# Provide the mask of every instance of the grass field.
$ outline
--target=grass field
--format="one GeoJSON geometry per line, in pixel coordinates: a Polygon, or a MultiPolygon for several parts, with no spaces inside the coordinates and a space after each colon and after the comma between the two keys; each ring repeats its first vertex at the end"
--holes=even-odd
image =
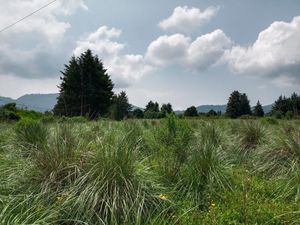
{"type": "Polygon", "coordinates": [[[71,225],[80,224],[127,224],[131,225],[146,224],[268,224],[300,224],[300,121],[268,119],[254,120],[210,119],[179,119],[172,115],[162,120],[130,120],[119,122],[101,120],[92,122],[66,120],[60,123],[52,122],[44,123],[36,121],[24,120],[14,124],[0,123],[0,225],[35,224],[71,225]]]}

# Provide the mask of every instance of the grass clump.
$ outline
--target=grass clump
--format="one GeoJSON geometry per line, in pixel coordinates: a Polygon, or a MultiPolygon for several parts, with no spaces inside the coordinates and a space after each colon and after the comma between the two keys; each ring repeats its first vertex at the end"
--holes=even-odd
{"type": "Polygon", "coordinates": [[[185,195],[183,196],[192,200],[194,205],[201,206],[207,206],[207,199],[211,197],[206,195],[212,195],[214,191],[221,188],[222,189],[229,187],[228,174],[229,165],[226,160],[223,153],[223,148],[221,144],[221,135],[218,129],[212,123],[208,123],[203,125],[196,137],[197,141],[193,147],[187,163],[181,175],[181,180],[178,185],[179,187],[179,191],[185,195]]]}
{"type": "Polygon", "coordinates": [[[270,144],[263,146],[260,150],[258,165],[258,170],[263,172],[274,179],[279,180],[281,184],[279,187],[282,196],[287,197],[299,202],[300,198],[300,185],[299,187],[300,179],[300,131],[298,126],[286,125],[281,128],[275,135],[275,136],[270,144]]]}
{"type": "Polygon", "coordinates": [[[22,147],[25,151],[37,148],[43,148],[46,144],[48,136],[48,131],[46,127],[40,122],[39,121],[26,119],[27,120],[22,120],[17,123],[15,127],[15,131],[16,139],[17,144],[22,147]]]}
{"type": "Polygon", "coordinates": [[[85,166],[85,172],[76,182],[65,204],[67,209],[70,207],[71,211],[67,211],[68,215],[75,220],[80,219],[85,221],[89,224],[143,224],[146,218],[156,213],[159,214],[164,209],[163,205],[167,203],[158,197],[163,192],[156,178],[144,160],[139,159],[138,154],[140,147],[139,141],[131,135],[132,130],[128,130],[120,133],[121,129],[111,129],[103,136],[98,138],[92,146],[94,150],[91,154],[85,166]]]}
{"type": "Polygon", "coordinates": [[[161,126],[157,127],[150,131],[150,139],[148,135],[148,139],[152,154],[157,168],[160,174],[166,178],[167,182],[176,182],[182,166],[186,161],[188,157],[190,146],[192,142],[193,136],[192,130],[186,121],[178,119],[175,114],[169,114],[167,118],[163,120],[161,126]]]}

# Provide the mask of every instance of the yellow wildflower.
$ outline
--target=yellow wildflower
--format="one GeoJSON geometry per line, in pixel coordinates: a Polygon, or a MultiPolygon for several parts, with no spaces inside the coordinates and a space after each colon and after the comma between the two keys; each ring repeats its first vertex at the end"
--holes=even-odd
{"type": "Polygon", "coordinates": [[[216,207],[216,205],[217,204],[213,203],[211,205],[212,208],[216,207]]]}
{"type": "Polygon", "coordinates": [[[159,198],[163,200],[167,200],[168,197],[166,195],[162,194],[161,195],[160,193],[159,198]]]}

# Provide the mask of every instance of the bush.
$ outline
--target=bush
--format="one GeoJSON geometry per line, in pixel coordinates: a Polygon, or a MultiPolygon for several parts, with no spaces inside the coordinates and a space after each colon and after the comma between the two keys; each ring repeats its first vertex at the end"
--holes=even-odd
{"type": "Polygon", "coordinates": [[[291,119],[295,118],[294,117],[294,112],[292,111],[287,111],[285,115],[285,118],[290,120],[291,119]]]}
{"type": "Polygon", "coordinates": [[[14,103],[10,103],[5,105],[1,107],[0,108],[0,122],[1,120],[8,121],[17,121],[21,118],[20,117],[17,113],[17,111],[16,104],[14,103]]]}

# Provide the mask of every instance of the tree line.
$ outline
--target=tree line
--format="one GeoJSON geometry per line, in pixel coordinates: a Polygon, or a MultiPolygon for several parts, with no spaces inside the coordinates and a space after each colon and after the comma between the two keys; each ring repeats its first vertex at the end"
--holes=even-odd
{"type": "MultiPolygon", "coordinates": [[[[109,117],[116,120],[121,120],[127,117],[136,118],[156,119],[165,117],[168,114],[173,113],[173,109],[170,103],[164,104],[160,107],[157,102],[150,101],[145,107],[145,109],[137,108],[133,108],[129,103],[128,97],[124,91],[116,95],[113,91],[114,85],[103,64],[96,54],[95,56],[91,50],[87,50],[78,57],[73,56],[62,72],[61,83],[59,86],[60,94],[53,111],[55,115],[71,117],[76,116],[84,116],[93,119],[100,117],[109,117]]],[[[252,110],[247,94],[237,91],[233,91],[228,100],[225,115],[231,118],[237,118],[248,115],[250,116],[263,117],[265,113],[259,100],[252,110]]],[[[300,97],[294,93],[291,97],[287,98],[281,95],[274,104],[270,114],[279,116],[294,115],[299,115],[300,109],[300,97]]],[[[222,115],[222,112],[217,112],[212,109],[207,113],[199,113],[194,105],[184,111],[183,115],[187,117],[193,117],[201,115],[212,116],[222,115]]]]}

